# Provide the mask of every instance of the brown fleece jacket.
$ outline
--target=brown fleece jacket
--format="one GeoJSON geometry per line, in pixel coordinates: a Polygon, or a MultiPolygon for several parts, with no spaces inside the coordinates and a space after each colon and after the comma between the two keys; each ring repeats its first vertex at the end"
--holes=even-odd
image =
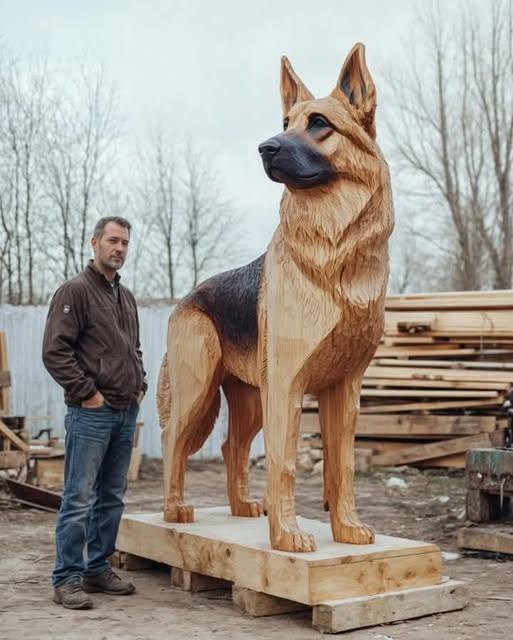
{"type": "Polygon", "coordinates": [[[138,314],[134,296],[128,289],[119,283],[119,275],[115,274],[118,297],[108,281],[91,260],[83,272],[60,287],[53,296],[48,313],[43,342],[43,361],[50,374],[64,389],[66,404],[79,405],[99,391],[103,394],[108,405],[116,409],[126,409],[147,386],[140,347],[138,314]]]}

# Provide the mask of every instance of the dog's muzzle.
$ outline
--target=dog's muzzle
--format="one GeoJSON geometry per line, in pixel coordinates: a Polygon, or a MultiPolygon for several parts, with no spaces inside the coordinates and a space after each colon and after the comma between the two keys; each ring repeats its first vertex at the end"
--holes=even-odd
{"type": "Polygon", "coordinates": [[[258,149],[263,162],[264,168],[269,178],[275,182],[284,183],[287,187],[301,189],[310,188],[325,184],[333,179],[336,174],[332,169],[328,159],[310,144],[304,134],[297,134],[291,132],[272,137],[259,145],[258,149]]]}

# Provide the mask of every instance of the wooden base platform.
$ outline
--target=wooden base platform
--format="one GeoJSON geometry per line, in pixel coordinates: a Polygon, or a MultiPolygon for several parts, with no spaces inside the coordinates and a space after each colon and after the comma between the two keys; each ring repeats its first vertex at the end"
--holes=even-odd
{"type": "Polygon", "coordinates": [[[313,626],[324,632],[330,633],[459,609],[468,603],[468,595],[462,582],[443,580],[441,576],[441,553],[436,545],[404,539],[378,535],[374,545],[363,546],[333,543],[329,524],[299,518],[300,526],[316,536],[318,551],[311,553],[290,553],[272,550],[269,544],[266,518],[253,519],[232,517],[227,507],[195,510],[195,523],[177,524],[164,522],[161,514],[130,514],[123,517],[118,536],[115,564],[129,570],[146,569],[157,563],[171,566],[171,585],[192,592],[231,587],[234,606],[243,613],[259,617],[293,612],[313,607],[313,626]]]}
{"type": "Polygon", "coordinates": [[[352,545],[333,542],[330,526],[326,523],[299,518],[299,525],[305,530],[315,535],[318,551],[311,553],[291,553],[272,550],[269,545],[267,518],[232,517],[227,507],[195,510],[195,523],[181,524],[163,522],[162,513],[124,516],[119,529],[117,549],[175,567],[229,581],[239,586],[309,605],[313,605],[330,600],[381,593],[437,584],[441,581],[441,554],[437,545],[386,536],[377,535],[375,545],[352,545]]]}

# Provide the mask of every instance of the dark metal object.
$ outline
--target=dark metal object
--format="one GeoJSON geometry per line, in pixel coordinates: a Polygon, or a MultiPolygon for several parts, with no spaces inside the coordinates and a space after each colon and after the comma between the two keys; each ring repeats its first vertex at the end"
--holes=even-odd
{"type": "Polygon", "coordinates": [[[52,437],[52,428],[43,428],[42,430],[41,428],[37,435],[32,438],[34,439],[38,439],[44,435],[46,434],[49,443],[51,441],[52,437]]]}
{"type": "Polygon", "coordinates": [[[58,493],[51,491],[26,483],[6,478],[5,482],[14,500],[22,504],[47,511],[55,512],[59,510],[61,504],[62,496],[58,493]]]}

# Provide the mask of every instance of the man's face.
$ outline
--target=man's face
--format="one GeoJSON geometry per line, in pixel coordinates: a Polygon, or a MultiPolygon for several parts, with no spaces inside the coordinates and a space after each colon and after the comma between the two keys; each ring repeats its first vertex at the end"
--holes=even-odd
{"type": "Polygon", "coordinates": [[[92,237],[92,244],[95,258],[104,268],[116,271],[122,267],[125,261],[128,249],[129,239],[129,230],[113,222],[108,222],[105,227],[104,232],[100,239],[92,237]]]}

